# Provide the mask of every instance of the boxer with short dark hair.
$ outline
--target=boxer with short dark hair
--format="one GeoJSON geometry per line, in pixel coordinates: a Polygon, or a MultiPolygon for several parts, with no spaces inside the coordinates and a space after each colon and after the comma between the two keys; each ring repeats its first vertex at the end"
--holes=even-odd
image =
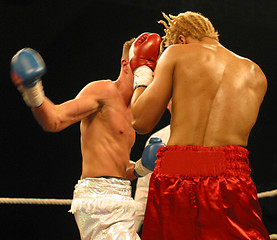
{"type": "MultiPolygon", "coordinates": [[[[132,117],[130,107],[130,103],[133,92],[133,84],[134,78],[129,61],[129,49],[135,38],[124,44],[123,48],[120,73],[116,81],[106,80],[94,81],[85,86],[74,99],[65,102],[61,104],[55,104],[46,97],[42,85],[41,77],[46,71],[45,63],[37,51],[29,48],[24,48],[13,57],[11,63],[11,76],[14,83],[22,94],[23,98],[27,105],[31,107],[34,117],[45,131],[56,132],[60,131],[75,123],[80,122],[82,161],[82,175],[75,187],[71,209],[74,214],[82,240],[95,239],[139,239],[134,228],[134,219],[136,208],[135,202],[131,196],[131,187],[130,180],[134,179],[136,170],[135,163],[130,161],[130,152],[135,140],[135,132],[132,126],[132,117]]],[[[144,167],[141,162],[139,167],[144,167]]],[[[152,42],[147,42],[150,46],[152,42]]]]}
{"type": "MultiPolygon", "coordinates": [[[[199,239],[269,239],[269,235],[261,220],[262,216],[256,189],[250,175],[247,145],[250,132],[256,121],[258,113],[267,89],[267,81],[263,72],[257,64],[230,51],[220,44],[218,40],[218,34],[209,20],[201,14],[193,12],[185,12],[176,16],[163,14],[168,23],[162,22],[165,27],[165,35],[162,40],[166,48],[157,62],[153,82],[151,69],[141,65],[131,69],[138,73],[134,81],[139,83],[134,93],[131,104],[133,119],[133,125],[138,133],[143,134],[150,132],[159,121],[166,108],[168,102],[172,97],[171,132],[170,137],[166,147],[161,147],[158,151],[158,159],[150,180],[149,191],[142,236],[143,240],[180,239],[184,240],[199,239]]],[[[138,49],[135,58],[140,58],[138,49]]]]}

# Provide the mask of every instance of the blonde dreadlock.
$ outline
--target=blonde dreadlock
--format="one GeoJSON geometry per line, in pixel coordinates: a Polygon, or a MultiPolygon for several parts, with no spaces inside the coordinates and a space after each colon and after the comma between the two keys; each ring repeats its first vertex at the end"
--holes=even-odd
{"type": "Polygon", "coordinates": [[[187,10],[187,12],[178,14],[176,17],[170,14],[168,15],[162,12],[163,16],[167,20],[168,24],[165,21],[161,20],[158,22],[165,26],[164,30],[166,34],[163,38],[162,44],[166,47],[170,46],[170,45],[178,43],[178,37],[181,35],[186,36],[184,37],[190,36],[196,39],[200,40],[204,37],[208,37],[214,39],[218,41],[218,37],[219,35],[208,18],[204,17],[201,13],[192,12],[187,10]]]}

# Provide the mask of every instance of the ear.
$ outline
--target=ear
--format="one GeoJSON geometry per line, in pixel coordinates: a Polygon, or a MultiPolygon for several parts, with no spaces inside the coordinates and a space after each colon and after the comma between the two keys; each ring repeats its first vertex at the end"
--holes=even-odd
{"type": "Polygon", "coordinates": [[[178,44],[187,44],[186,38],[182,35],[179,35],[178,38],[178,44]]]}
{"type": "Polygon", "coordinates": [[[127,59],[122,59],[121,62],[121,66],[122,70],[126,73],[128,73],[130,69],[130,66],[129,61],[125,60],[127,59]]]}

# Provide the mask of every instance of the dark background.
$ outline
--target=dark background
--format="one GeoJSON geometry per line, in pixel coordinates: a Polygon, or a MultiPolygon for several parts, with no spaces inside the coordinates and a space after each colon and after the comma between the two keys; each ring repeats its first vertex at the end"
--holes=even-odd
{"type": "MultiPolygon", "coordinates": [[[[96,1],[82,0],[77,1],[67,0],[46,1],[2,0],[0,4],[1,88],[1,169],[0,197],[23,198],[46,198],[71,199],[74,186],[81,175],[81,163],[79,125],[76,124],[59,133],[45,133],[33,118],[31,112],[25,105],[20,95],[10,81],[9,72],[10,59],[16,52],[24,47],[30,47],[37,50],[43,57],[47,65],[48,72],[43,78],[43,83],[46,94],[53,102],[58,103],[74,98],[83,87],[91,81],[102,79],[116,79],[119,73],[122,43],[147,31],[163,34],[163,26],[156,22],[162,18],[161,11],[175,15],[188,10],[199,11],[210,19],[220,34],[220,42],[226,47],[240,55],[251,59],[261,67],[268,79],[268,90],[256,124],[250,136],[249,145],[252,176],[259,192],[277,189],[276,124],[277,117],[276,99],[276,72],[277,1],[273,0],[163,0],[123,0],[119,1],[107,0],[96,1]]],[[[49,206],[0,204],[0,239],[6,240],[25,239],[80,239],[78,230],[72,215],[68,213],[69,206],[49,206]]],[[[264,215],[264,222],[270,234],[277,233],[277,197],[260,199],[264,215]]],[[[138,135],[130,157],[135,161],[139,158],[148,135],[138,135]]],[[[169,115],[167,111],[154,131],[158,130],[169,123],[169,115]]]]}

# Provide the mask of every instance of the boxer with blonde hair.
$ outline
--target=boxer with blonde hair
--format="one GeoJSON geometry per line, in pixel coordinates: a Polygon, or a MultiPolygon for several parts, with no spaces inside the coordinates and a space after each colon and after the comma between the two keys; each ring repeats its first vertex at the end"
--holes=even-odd
{"type": "MultiPolygon", "coordinates": [[[[159,149],[157,155],[156,167],[151,176],[142,236],[144,240],[154,240],[229,239],[269,239],[269,235],[261,220],[262,216],[261,209],[258,201],[256,188],[251,178],[250,173],[247,145],[250,132],[256,121],[267,87],[267,79],[259,66],[252,61],[236,54],[224,47],[218,40],[218,34],[209,20],[201,14],[189,11],[176,16],[163,14],[167,22],[162,21],[165,27],[165,35],[162,42],[166,48],[157,63],[153,80],[151,69],[144,65],[140,65],[135,68],[131,65],[133,71],[137,73],[134,80],[136,85],[131,105],[133,117],[133,125],[137,132],[141,134],[149,133],[156,125],[163,114],[170,99],[172,98],[172,107],[170,128],[171,132],[167,146],[159,149]]],[[[135,54],[135,58],[140,58],[139,54],[135,54]]]]}

